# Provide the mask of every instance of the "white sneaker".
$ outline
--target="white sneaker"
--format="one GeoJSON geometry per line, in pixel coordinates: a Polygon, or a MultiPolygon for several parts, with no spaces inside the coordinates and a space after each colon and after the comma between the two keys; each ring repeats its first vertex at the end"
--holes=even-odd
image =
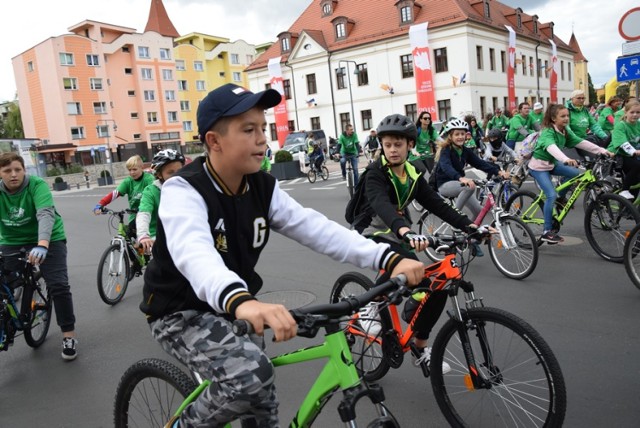
{"type": "Polygon", "coordinates": [[[624,190],[620,192],[619,195],[620,196],[626,199],[629,199],[634,200],[635,198],[628,190],[624,190]]]}
{"type": "MultiPolygon", "coordinates": [[[[431,352],[431,347],[425,347],[422,351],[422,355],[418,358],[414,360],[414,365],[418,367],[424,362],[428,366],[430,362],[431,352]]],[[[447,362],[443,361],[442,366],[442,374],[446,374],[451,371],[451,367],[447,362]]]]}
{"type": "Polygon", "coordinates": [[[362,328],[366,334],[372,336],[376,336],[380,334],[381,328],[378,303],[376,302],[371,302],[364,306],[358,311],[359,315],[359,321],[362,328]]]}

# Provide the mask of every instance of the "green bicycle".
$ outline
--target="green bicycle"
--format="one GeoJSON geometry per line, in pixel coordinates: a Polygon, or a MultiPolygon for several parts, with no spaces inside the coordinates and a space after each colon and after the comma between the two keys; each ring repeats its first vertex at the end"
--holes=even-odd
{"type": "MultiPolygon", "coordinates": [[[[624,242],[630,231],[636,223],[640,222],[640,213],[632,207],[631,202],[616,194],[607,192],[611,185],[607,182],[599,181],[590,168],[581,174],[564,182],[555,188],[558,193],[567,189],[573,189],[565,205],[555,201],[552,230],[559,231],[562,223],[574,206],[580,195],[586,191],[585,199],[589,201],[585,208],[584,226],[587,240],[597,254],[606,260],[621,263],[623,259],[624,242]]],[[[512,195],[507,202],[505,210],[520,217],[531,229],[536,236],[541,236],[544,223],[543,211],[546,198],[543,192],[536,194],[527,190],[520,190],[512,195]]],[[[607,162],[605,158],[599,157],[596,161],[596,165],[601,162],[607,162]]],[[[537,240],[538,246],[542,244],[541,238],[537,240]]]]}
{"type": "MultiPolygon", "coordinates": [[[[385,406],[382,387],[364,384],[356,369],[347,339],[340,323],[345,316],[350,316],[374,299],[385,296],[385,301],[398,303],[411,292],[404,285],[405,278],[397,277],[362,294],[334,304],[308,306],[290,311],[298,325],[298,336],[313,338],[322,327],[326,332],[323,343],[280,355],[271,359],[274,366],[279,367],[320,359],[328,359],[299,408],[290,427],[309,427],[328,401],[339,389],[344,393],[338,408],[341,420],[349,427],[356,427],[356,404],[362,397],[368,397],[375,406],[378,416],[367,427],[399,427],[398,423],[385,406]]],[[[125,372],[118,386],[115,399],[115,428],[144,427],[162,427],[172,416],[177,416],[212,383],[208,380],[203,380],[194,372],[191,377],[169,362],[157,359],[145,359],[136,363],[125,372]]],[[[234,323],[234,330],[237,335],[247,334],[252,330],[246,321],[239,320],[234,323]]]]}

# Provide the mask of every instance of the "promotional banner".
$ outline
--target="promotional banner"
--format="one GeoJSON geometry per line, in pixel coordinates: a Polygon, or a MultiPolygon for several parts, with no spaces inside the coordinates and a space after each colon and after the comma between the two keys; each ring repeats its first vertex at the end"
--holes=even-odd
{"type": "Polygon", "coordinates": [[[435,92],[430,61],[430,52],[428,44],[427,22],[411,26],[409,32],[410,42],[412,50],[417,99],[417,112],[428,111],[431,115],[433,121],[438,120],[435,98],[435,92]]]}
{"type": "Polygon", "coordinates": [[[512,111],[516,108],[515,93],[515,54],[516,34],[514,30],[509,26],[505,26],[509,32],[508,57],[507,77],[508,83],[508,101],[509,105],[505,107],[512,111]]]}
{"type": "Polygon", "coordinates": [[[288,115],[286,103],[286,98],[284,94],[283,80],[281,70],[281,65],[280,63],[281,57],[269,59],[268,68],[270,79],[270,84],[271,88],[276,90],[281,94],[282,98],[280,103],[274,107],[274,113],[277,132],[277,136],[280,148],[282,147],[286,138],[289,133],[288,119],[288,115]]]}
{"type": "Polygon", "coordinates": [[[552,47],[551,65],[550,83],[550,103],[558,103],[557,88],[557,80],[559,68],[558,61],[556,44],[551,40],[549,40],[552,47]]]}

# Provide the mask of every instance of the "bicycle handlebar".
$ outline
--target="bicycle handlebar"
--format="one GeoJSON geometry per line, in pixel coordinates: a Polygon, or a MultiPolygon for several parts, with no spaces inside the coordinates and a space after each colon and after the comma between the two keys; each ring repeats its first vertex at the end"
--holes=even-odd
{"type": "Polygon", "coordinates": [[[126,208],[122,210],[113,210],[106,207],[102,207],[101,210],[101,214],[104,215],[109,214],[114,215],[135,214],[139,211],[128,208],[126,208]]]}

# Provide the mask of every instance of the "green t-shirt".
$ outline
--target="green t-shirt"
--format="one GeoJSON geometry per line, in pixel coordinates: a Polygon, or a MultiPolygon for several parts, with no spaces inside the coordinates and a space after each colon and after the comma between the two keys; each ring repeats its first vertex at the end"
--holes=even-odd
{"type": "Polygon", "coordinates": [[[553,128],[545,128],[541,131],[533,153],[533,157],[540,160],[548,161],[554,164],[558,161],[547,151],[548,147],[555,144],[559,149],[570,148],[574,147],[583,140],[574,133],[569,127],[565,128],[566,133],[564,134],[558,132],[553,128]]]}
{"type": "Polygon", "coordinates": [[[529,114],[526,118],[519,114],[514,115],[509,122],[509,130],[507,134],[507,140],[514,140],[517,142],[524,140],[525,136],[521,134],[518,130],[520,127],[524,127],[529,133],[533,132],[533,126],[531,116],[529,114]]]}
{"type": "Polygon", "coordinates": [[[341,146],[340,153],[343,155],[359,155],[359,143],[357,135],[356,136],[355,132],[350,136],[348,136],[344,133],[340,135],[339,139],[339,143],[341,146]]]}
{"type": "Polygon", "coordinates": [[[538,114],[537,115],[534,111],[530,112],[529,116],[531,119],[532,128],[535,129],[536,126],[540,129],[542,125],[542,121],[544,116],[544,112],[542,111],[538,114]]]}
{"type": "Polygon", "coordinates": [[[569,110],[570,118],[569,126],[575,135],[580,138],[585,139],[587,135],[587,131],[590,130],[597,136],[604,139],[607,135],[602,130],[593,117],[584,107],[579,108],[574,106],[568,101],[566,105],[569,110]]]}
{"type": "Polygon", "coordinates": [[[431,132],[427,129],[421,129],[418,135],[416,145],[416,151],[421,155],[428,157],[433,157],[435,154],[432,149],[432,145],[438,140],[438,133],[434,128],[431,132]]]}
{"type": "MultiPolygon", "coordinates": [[[[134,180],[131,176],[127,177],[118,185],[117,190],[120,195],[127,195],[129,207],[132,210],[138,210],[143,191],[148,185],[152,184],[155,179],[153,175],[148,173],[144,172],[138,180],[134,180]]],[[[135,221],[135,213],[129,216],[129,221],[135,221]]]]}
{"type": "Polygon", "coordinates": [[[496,116],[494,115],[487,125],[487,129],[489,130],[494,128],[499,129],[501,129],[508,126],[509,122],[509,119],[503,114],[499,115],[501,116],[496,116]]]}
{"type": "Polygon", "coordinates": [[[610,107],[605,107],[600,114],[598,118],[598,123],[602,129],[603,130],[610,133],[613,130],[614,124],[611,124],[607,118],[609,116],[615,115],[615,114],[614,110],[610,107]]]}
{"type": "Polygon", "coordinates": [[[156,236],[156,232],[161,190],[157,185],[153,184],[148,186],[143,190],[138,209],[138,213],[143,212],[150,213],[149,234],[152,238],[156,236]]]}
{"type": "Polygon", "coordinates": [[[625,151],[620,149],[620,146],[626,142],[629,142],[636,150],[640,149],[640,121],[637,121],[633,124],[626,121],[621,121],[616,123],[613,129],[611,142],[607,148],[607,151],[627,157],[631,157],[625,151]]]}
{"type": "Polygon", "coordinates": [[[614,125],[621,121],[625,113],[625,109],[623,108],[622,108],[615,112],[614,117],[614,125]]]}
{"type": "MultiPolygon", "coordinates": [[[[26,187],[18,193],[10,194],[0,191],[0,244],[14,246],[35,244],[39,241],[38,230],[38,220],[36,216],[38,210],[45,208],[55,208],[52,194],[47,183],[42,179],[36,176],[29,176],[29,181],[26,187]]],[[[49,242],[65,240],[66,238],[62,217],[55,211],[55,218],[51,236],[49,242]]]]}

